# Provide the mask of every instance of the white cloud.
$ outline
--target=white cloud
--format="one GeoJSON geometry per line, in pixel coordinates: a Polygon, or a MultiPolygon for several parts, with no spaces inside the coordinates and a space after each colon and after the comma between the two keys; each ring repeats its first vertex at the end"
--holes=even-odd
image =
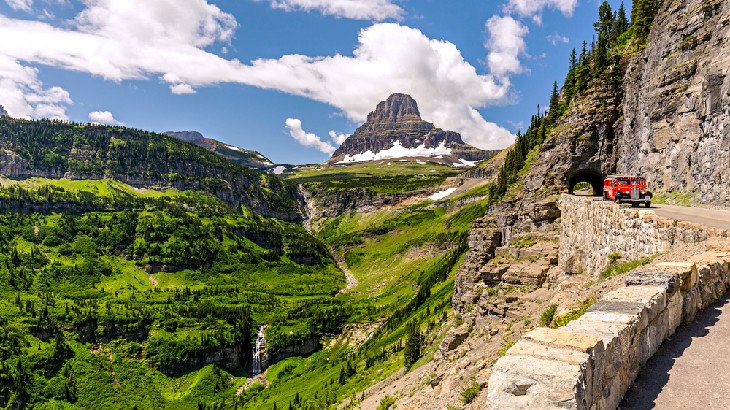
{"type": "Polygon", "coordinates": [[[12,9],[17,10],[28,12],[32,11],[32,6],[33,0],[5,0],[5,1],[12,9]]]}
{"type": "Polygon", "coordinates": [[[196,92],[194,89],[191,85],[182,83],[180,83],[176,84],[170,85],[170,89],[173,94],[181,95],[188,94],[195,94],[196,92]]]}
{"type": "Polygon", "coordinates": [[[578,3],[578,0],[510,0],[504,7],[506,12],[511,13],[516,13],[522,17],[537,17],[536,23],[541,24],[540,15],[545,8],[551,8],[556,9],[561,12],[565,17],[571,17],[578,3]]]}
{"type": "Polygon", "coordinates": [[[320,137],[312,133],[308,133],[302,129],[302,124],[299,119],[289,118],[285,120],[285,126],[289,131],[290,135],[298,142],[304,146],[313,147],[326,154],[332,155],[336,149],[332,144],[322,141],[320,137]]]}
{"type": "MultiPolygon", "coordinates": [[[[203,49],[217,42],[229,41],[237,24],[232,16],[203,0],[130,0],[122,2],[111,0],[85,0],[86,7],[66,29],[45,22],[11,19],[0,15],[0,38],[14,38],[12,42],[0,42],[0,63],[13,64],[23,70],[34,70],[26,64],[48,65],[91,74],[116,81],[157,77],[169,85],[173,93],[192,93],[195,88],[223,83],[240,83],[306,97],[338,108],[351,120],[359,122],[381,101],[394,92],[410,93],[419,103],[424,118],[442,128],[460,132],[466,141],[481,148],[502,148],[514,141],[510,132],[484,119],[475,109],[509,101],[510,83],[507,75],[519,71],[519,61],[508,61],[509,65],[490,61],[491,74],[478,74],[475,68],[464,60],[459,49],[450,42],[428,38],[418,30],[392,23],[380,23],[361,30],[358,37],[358,45],[351,55],[314,56],[286,55],[277,59],[260,59],[248,64],[222,58],[203,49]]],[[[521,37],[527,29],[515,23],[516,32],[499,37],[494,42],[494,56],[508,57],[525,51],[521,37]]],[[[0,93],[0,104],[7,105],[12,113],[21,111],[4,101],[10,97],[0,93]]],[[[32,115],[31,110],[25,109],[21,115],[32,115]]]]}
{"type": "Polygon", "coordinates": [[[335,144],[340,145],[351,135],[349,134],[339,134],[333,130],[329,130],[329,135],[332,140],[335,144]]]}
{"type": "Polygon", "coordinates": [[[112,113],[108,111],[96,111],[88,113],[88,118],[94,123],[102,124],[107,125],[125,125],[114,118],[112,113]]]}
{"type": "Polygon", "coordinates": [[[0,102],[11,116],[25,118],[46,118],[68,120],[65,110],[65,105],[72,103],[69,93],[65,90],[59,87],[44,88],[43,84],[38,78],[37,69],[21,65],[16,61],[3,58],[0,53],[0,102]]]}
{"type": "Polygon", "coordinates": [[[389,18],[400,19],[404,13],[404,10],[390,0],[269,0],[272,7],[288,11],[299,10],[309,11],[316,10],[326,15],[362,20],[370,20],[381,21],[389,18]]]}
{"type": "Polygon", "coordinates": [[[512,74],[519,73],[523,71],[519,57],[526,54],[526,44],[524,38],[529,31],[527,27],[510,16],[498,16],[494,15],[486,23],[486,27],[489,34],[486,45],[489,50],[487,58],[487,62],[491,72],[498,76],[506,76],[512,74]]]}
{"type": "Polygon", "coordinates": [[[560,43],[566,44],[570,41],[568,37],[566,36],[561,35],[557,33],[554,33],[547,36],[546,39],[554,46],[560,43]]]}

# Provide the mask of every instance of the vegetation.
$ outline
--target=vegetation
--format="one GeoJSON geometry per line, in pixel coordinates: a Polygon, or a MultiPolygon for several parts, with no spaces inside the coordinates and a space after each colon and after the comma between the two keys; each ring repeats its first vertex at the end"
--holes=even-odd
{"type": "Polygon", "coordinates": [[[397,160],[389,162],[364,163],[346,166],[335,166],[327,168],[315,167],[308,167],[297,170],[295,173],[288,175],[288,181],[295,184],[305,184],[313,191],[317,192],[323,190],[341,191],[352,190],[364,190],[374,194],[389,195],[411,192],[443,183],[447,177],[456,175],[462,171],[456,168],[435,163],[417,162],[401,162],[397,160]]]}
{"type": "Polygon", "coordinates": [[[461,400],[464,405],[468,404],[472,402],[477,396],[482,389],[484,387],[475,381],[474,381],[461,392],[461,400]]]}
{"type": "Polygon", "coordinates": [[[566,313],[562,315],[553,317],[551,327],[556,328],[561,327],[566,325],[570,322],[579,318],[596,302],[595,298],[591,297],[583,301],[579,306],[572,308],[566,313]]]}
{"type": "Polygon", "coordinates": [[[541,315],[540,320],[540,324],[543,326],[550,326],[552,322],[556,312],[558,305],[556,304],[551,304],[541,315]]]}
{"type": "MultiPolygon", "coordinates": [[[[609,265],[601,274],[601,279],[607,279],[614,276],[620,275],[635,269],[639,267],[644,266],[651,262],[653,259],[653,257],[649,257],[632,260],[619,263],[620,257],[611,261],[609,265]]],[[[609,260],[613,259],[609,254],[609,260]]]]}

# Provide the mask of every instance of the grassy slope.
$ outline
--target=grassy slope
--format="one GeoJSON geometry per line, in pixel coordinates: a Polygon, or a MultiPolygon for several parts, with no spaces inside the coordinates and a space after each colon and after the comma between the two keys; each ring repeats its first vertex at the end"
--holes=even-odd
{"type": "MultiPolygon", "coordinates": [[[[357,287],[338,297],[353,308],[349,321],[355,328],[359,324],[383,323],[370,340],[363,345],[348,345],[344,336],[334,338],[327,344],[328,348],[307,358],[291,358],[275,364],[267,372],[269,387],[246,404],[246,408],[288,408],[298,393],[300,400],[299,408],[325,408],[344,399],[356,406],[358,393],[402,368],[404,364],[402,350],[409,326],[416,325],[427,337],[421,360],[413,366],[429,361],[443,335],[432,332],[450,314],[454,275],[462,258],[456,258],[443,279],[430,284],[427,280],[448,254],[464,241],[472,221],[484,213],[488,200],[483,200],[463,206],[454,206],[454,200],[441,201],[451,206],[434,206],[433,200],[405,207],[397,207],[366,213],[352,213],[324,221],[318,236],[339,254],[358,281],[357,287]],[[428,285],[430,291],[422,302],[414,304],[418,291],[428,285]],[[357,370],[340,381],[340,374],[348,365],[357,370]]],[[[310,170],[297,174],[293,178],[311,182],[337,178],[343,173],[367,174],[367,184],[377,190],[382,181],[387,187],[391,180],[387,176],[394,174],[409,177],[422,172],[424,167],[401,163],[383,171],[381,166],[365,165],[319,171],[310,170]]],[[[482,186],[461,195],[459,199],[481,197],[486,192],[482,186]]]]}

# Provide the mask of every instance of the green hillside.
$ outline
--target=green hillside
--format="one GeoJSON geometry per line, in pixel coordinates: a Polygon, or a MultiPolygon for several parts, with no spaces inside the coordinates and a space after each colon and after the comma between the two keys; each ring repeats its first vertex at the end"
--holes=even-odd
{"type": "Polygon", "coordinates": [[[182,190],[195,190],[211,193],[234,208],[245,206],[263,215],[287,219],[298,219],[301,211],[294,189],[277,177],[265,174],[231,162],[201,147],[167,136],[129,128],[75,124],[44,120],[34,121],[0,117],[0,150],[0,174],[13,178],[25,178],[35,176],[51,178],[94,179],[109,178],[124,182],[133,186],[162,189],[172,187],[182,190]]]}

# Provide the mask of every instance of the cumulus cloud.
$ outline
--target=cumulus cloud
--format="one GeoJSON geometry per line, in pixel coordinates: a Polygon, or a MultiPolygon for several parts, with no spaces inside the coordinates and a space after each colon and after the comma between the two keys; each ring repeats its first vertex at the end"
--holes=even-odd
{"type": "Polygon", "coordinates": [[[570,41],[568,37],[566,36],[561,35],[557,33],[554,33],[549,35],[545,38],[554,46],[560,43],[566,44],[570,41]]]}
{"type": "Polygon", "coordinates": [[[307,11],[316,10],[325,15],[361,20],[373,20],[378,21],[391,18],[396,19],[400,19],[404,13],[404,10],[390,0],[269,0],[272,7],[288,11],[299,10],[307,11]]]}
{"type": "Polygon", "coordinates": [[[523,68],[519,59],[520,55],[526,54],[526,44],[524,38],[529,31],[528,28],[518,21],[510,16],[492,16],[486,23],[486,27],[489,35],[486,44],[489,51],[487,58],[487,62],[491,72],[498,76],[506,76],[513,74],[522,72],[523,68]]]}
{"type": "Polygon", "coordinates": [[[351,135],[349,134],[339,134],[335,131],[333,130],[329,130],[329,135],[332,140],[335,144],[340,145],[351,135]]]}
{"type": "Polygon", "coordinates": [[[505,7],[505,11],[509,13],[515,13],[523,17],[530,17],[539,16],[545,8],[552,8],[557,10],[567,17],[571,17],[578,3],[578,0],[509,0],[505,7]]]}
{"type": "MultiPolygon", "coordinates": [[[[516,22],[505,20],[495,22],[494,33],[490,38],[489,74],[478,74],[475,68],[464,59],[459,49],[452,43],[428,38],[419,30],[392,23],[379,23],[360,30],[357,46],[351,55],[314,56],[286,55],[276,59],[261,59],[245,64],[235,59],[228,60],[205,50],[206,46],[230,40],[237,25],[235,18],[203,0],[130,0],[122,2],[111,0],[85,0],[87,7],[68,26],[58,27],[46,22],[11,19],[0,15],[0,38],[14,38],[12,42],[0,42],[0,63],[13,64],[23,72],[34,71],[28,64],[43,64],[91,74],[115,81],[156,77],[169,85],[174,94],[194,93],[195,88],[223,83],[239,83],[305,97],[337,107],[351,120],[361,122],[375,105],[393,92],[408,92],[418,101],[424,118],[442,128],[460,132],[466,141],[481,148],[500,148],[510,144],[514,138],[509,131],[485,120],[476,109],[508,100],[510,87],[508,74],[520,71],[518,55],[525,51],[522,37],[527,29],[516,22]]],[[[10,98],[0,93],[0,103],[17,112],[22,111],[5,100],[10,98]]],[[[23,93],[24,86],[11,78],[10,82],[23,93]]],[[[32,115],[32,108],[24,107],[21,115],[32,115]]]]}
{"type": "Polygon", "coordinates": [[[291,137],[304,146],[313,147],[326,154],[331,155],[335,152],[336,148],[328,142],[322,141],[320,137],[312,133],[308,133],[303,130],[301,120],[293,118],[289,118],[285,120],[285,125],[288,130],[291,137]]]}
{"type": "Polygon", "coordinates": [[[43,83],[38,79],[38,69],[21,65],[16,61],[3,58],[0,53],[0,102],[11,116],[23,118],[47,118],[63,120],[68,120],[65,110],[65,106],[72,103],[70,95],[67,91],[59,87],[44,87],[43,83]]]}
{"type": "Polygon", "coordinates": [[[88,118],[94,123],[102,124],[107,125],[125,125],[114,118],[112,113],[108,111],[96,111],[88,113],[88,118]]]}
{"type": "Polygon", "coordinates": [[[32,10],[32,6],[33,0],[5,0],[5,1],[11,8],[15,10],[19,10],[29,12],[32,10]]]}

